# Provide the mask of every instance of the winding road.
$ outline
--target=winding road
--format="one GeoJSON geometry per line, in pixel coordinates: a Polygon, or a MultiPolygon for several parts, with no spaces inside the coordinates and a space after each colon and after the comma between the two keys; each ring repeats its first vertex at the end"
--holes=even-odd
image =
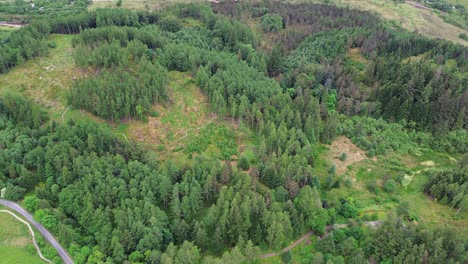
{"type": "Polygon", "coordinates": [[[16,203],[6,200],[0,198],[0,204],[16,212],[25,218],[30,223],[41,233],[45,240],[46,240],[56,249],[59,256],[60,256],[64,263],[69,264],[73,264],[73,261],[64,248],[62,248],[52,234],[43,226],[39,223],[34,220],[32,215],[16,203]]]}

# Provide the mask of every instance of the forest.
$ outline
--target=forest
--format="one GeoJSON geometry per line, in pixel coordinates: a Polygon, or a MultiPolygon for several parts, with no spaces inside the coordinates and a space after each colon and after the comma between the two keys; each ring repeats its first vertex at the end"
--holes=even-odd
{"type": "MultiPolygon", "coordinates": [[[[58,114],[20,92],[0,92],[0,187],[5,188],[4,199],[18,201],[58,238],[76,263],[271,263],[258,258],[271,251],[278,252],[309,231],[318,237],[305,254],[286,251],[274,263],[466,263],[467,233],[447,224],[435,226],[427,219],[419,218],[403,196],[412,177],[424,177],[415,194],[422,194],[429,204],[451,211],[454,221],[466,221],[468,145],[468,47],[447,41],[432,39],[392,26],[371,13],[331,5],[306,3],[290,4],[272,1],[227,1],[217,4],[176,4],[159,11],[134,11],[118,8],[86,10],[87,2],[78,1],[68,10],[59,1],[43,2],[44,11],[32,11],[19,4],[0,3],[0,13],[27,15],[31,22],[0,40],[0,73],[6,76],[16,69],[38,61],[57,51],[53,36],[72,35],[71,46],[73,65],[81,73],[64,92],[65,105],[80,113],[77,118],[64,119],[65,112],[58,114]],[[200,131],[198,137],[181,151],[189,162],[152,155],[146,146],[120,132],[120,127],[146,123],[153,119],[163,119],[156,106],[174,106],[172,72],[184,72],[205,98],[213,115],[251,133],[252,155],[240,143],[235,130],[219,122],[200,131]],[[325,150],[339,137],[345,137],[363,151],[366,160],[375,160],[388,170],[357,190],[371,193],[377,205],[388,199],[392,205],[380,215],[363,211],[362,196],[336,194],[357,184],[337,170],[337,165],[326,163],[325,150]],[[456,160],[449,165],[416,171],[421,165],[409,166],[394,157],[422,157],[420,150],[444,155],[456,160]],[[216,156],[206,154],[213,143],[223,152],[216,156]],[[209,141],[209,136],[214,134],[218,139],[209,141]]],[[[57,263],[62,260],[49,251],[47,256],[57,263]]],[[[339,159],[342,163],[350,158],[341,152],[339,159]]]]}

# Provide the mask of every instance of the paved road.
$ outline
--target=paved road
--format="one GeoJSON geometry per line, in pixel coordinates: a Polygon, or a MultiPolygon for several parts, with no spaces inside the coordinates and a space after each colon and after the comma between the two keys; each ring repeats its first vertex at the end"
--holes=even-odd
{"type": "Polygon", "coordinates": [[[47,240],[57,251],[62,260],[67,264],[73,264],[72,260],[66,251],[60,245],[51,233],[43,226],[39,223],[34,220],[32,215],[30,214],[24,209],[19,205],[13,202],[2,199],[0,199],[0,204],[7,207],[23,216],[29,222],[41,233],[45,240],[47,240]]]}

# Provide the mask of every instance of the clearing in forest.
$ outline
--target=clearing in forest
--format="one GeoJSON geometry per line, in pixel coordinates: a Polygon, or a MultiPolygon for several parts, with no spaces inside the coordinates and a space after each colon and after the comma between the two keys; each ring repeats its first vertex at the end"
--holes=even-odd
{"type": "MultiPolygon", "coordinates": [[[[180,0],[154,0],[150,1],[144,0],[123,0],[120,7],[132,10],[145,10],[149,11],[160,10],[160,9],[173,4],[178,3],[194,2],[197,1],[180,0]]],[[[91,4],[88,8],[90,10],[101,8],[108,8],[117,7],[117,1],[113,0],[93,0],[91,4]]],[[[203,0],[197,0],[200,2],[203,0]]]]}
{"type": "MultiPolygon", "coordinates": [[[[44,263],[39,257],[32,243],[30,235],[26,226],[18,221],[11,215],[7,213],[0,213],[0,263],[22,263],[26,264],[33,263],[44,263]]],[[[4,209],[1,206],[0,209],[4,209]]]]}
{"type": "Polygon", "coordinates": [[[74,66],[74,62],[71,51],[72,51],[71,43],[72,35],[51,35],[48,43],[55,43],[58,47],[49,49],[49,55],[47,56],[30,60],[14,68],[6,74],[0,76],[0,94],[6,91],[13,92],[19,92],[23,95],[36,101],[42,105],[49,108],[53,108],[58,110],[63,108],[66,103],[66,92],[73,81],[73,77],[79,77],[81,71],[74,66]]]}
{"type": "Polygon", "coordinates": [[[335,3],[340,6],[348,6],[363,10],[374,12],[389,20],[393,20],[400,24],[403,28],[423,34],[430,37],[440,38],[456,42],[464,45],[468,45],[468,42],[458,37],[462,33],[468,34],[466,30],[457,27],[446,22],[433,11],[426,9],[417,7],[409,3],[404,3],[396,4],[392,1],[378,0],[334,0],[335,3]]]}
{"type": "MultiPolygon", "coordinates": [[[[353,164],[364,160],[368,158],[365,152],[353,143],[351,141],[348,137],[340,136],[334,140],[330,146],[330,149],[328,153],[329,160],[336,165],[336,174],[341,175],[347,171],[349,166],[353,164]]],[[[376,161],[376,158],[371,159],[376,161]]]]}
{"type": "Polygon", "coordinates": [[[158,156],[164,159],[177,157],[179,159],[185,156],[189,158],[198,153],[205,153],[223,159],[228,159],[237,153],[237,148],[240,138],[238,127],[234,122],[224,120],[220,117],[210,111],[208,100],[199,87],[196,86],[193,78],[187,73],[173,71],[169,73],[169,81],[168,88],[169,100],[165,103],[156,103],[153,107],[153,112],[152,116],[148,116],[148,121],[144,122],[135,120],[130,121],[125,125],[130,138],[156,152],[158,156]]]}

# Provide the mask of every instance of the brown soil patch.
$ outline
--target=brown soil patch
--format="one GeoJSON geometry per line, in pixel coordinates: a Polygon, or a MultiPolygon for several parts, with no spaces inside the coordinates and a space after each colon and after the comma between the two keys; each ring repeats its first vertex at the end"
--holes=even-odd
{"type": "Polygon", "coordinates": [[[24,247],[28,245],[31,242],[29,238],[25,237],[17,237],[19,238],[15,238],[9,241],[8,242],[9,245],[20,247],[24,247]]]}
{"type": "Polygon", "coordinates": [[[361,52],[359,48],[351,48],[350,50],[349,48],[348,54],[349,58],[353,60],[361,63],[366,64],[368,63],[368,60],[362,56],[361,52]]]}
{"type": "MultiPolygon", "coordinates": [[[[348,169],[347,167],[353,164],[364,160],[369,159],[364,151],[354,144],[351,140],[344,136],[340,136],[335,140],[331,143],[329,154],[329,158],[332,162],[332,163],[336,165],[336,172],[338,176],[346,172],[348,169]],[[339,158],[342,153],[345,153],[347,157],[343,162],[339,158]]],[[[371,160],[377,160],[375,157],[371,160]]]]}

